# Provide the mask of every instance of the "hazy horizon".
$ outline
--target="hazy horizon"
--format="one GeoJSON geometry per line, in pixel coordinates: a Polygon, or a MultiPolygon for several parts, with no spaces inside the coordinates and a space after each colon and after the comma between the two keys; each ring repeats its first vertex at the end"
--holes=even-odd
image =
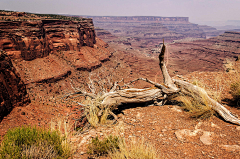
{"type": "Polygon", "coordinates": [[[175,17],[189,17],[189,21],[195,23],[205,24],[215,22],[219,24],[223,24],[227,21],[238,21],[234,23],[240,26],[240,19],[239,15],[240,11],[239,7],[240,5],[240,0],[181,0],[183,1],[177,0],[117,0],[90,0],[86,1],[80,0],[68,0],[70,1],[62,0],[7,0],[0,0],[0,9],[3,10],[21,11],[26,12],[48,14],[65,14],[78,15],[101,16],[152,16],[175,17]]]}

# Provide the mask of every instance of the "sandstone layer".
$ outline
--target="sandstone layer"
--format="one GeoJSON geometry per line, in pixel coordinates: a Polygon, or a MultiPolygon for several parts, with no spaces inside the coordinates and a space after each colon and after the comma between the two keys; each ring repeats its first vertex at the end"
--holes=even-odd
{"type": "Polygon", "coordinates": [[[75,21],[53,20],[29,21],[0,21],[0,49],[5,51],[14,58],[28,60],[32,60],[38,58],[45,57],[51,53],[59,51],[65,51],[74,50],[79,51],[82,46],[87,46],[92,47],[96,43],[95,38],[95,34],[91,18],[80,22],[75,21]]]}

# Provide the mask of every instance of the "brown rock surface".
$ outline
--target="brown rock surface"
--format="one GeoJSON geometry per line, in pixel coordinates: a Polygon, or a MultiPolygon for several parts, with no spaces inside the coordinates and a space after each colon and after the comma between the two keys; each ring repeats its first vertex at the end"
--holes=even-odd
{"type": "Polygon", "coordinates": [[[12,63],[10,59],[6,54],[1,51],[0,54],[0,121],[5,116],[14,108],[18,106],[23,106],[30,103],[30,100],[27,93],[25,85],[21,79],[20,75],[17,72],[12,63]]]}

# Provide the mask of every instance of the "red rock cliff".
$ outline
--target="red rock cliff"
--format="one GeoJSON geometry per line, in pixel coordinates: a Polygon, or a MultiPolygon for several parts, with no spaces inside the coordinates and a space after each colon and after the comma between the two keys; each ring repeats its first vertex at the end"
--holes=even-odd
{"type": "Polygon", "coordinates": [[[14,68],[12,63],[10,59],[5,53],[1,52],[0,53],[0,120],[10,112],[14,107],[19,106],[23,106],[31,102],[30,101],[30,100],[27,93],[26,88],[18,73],[17,73],[15,68],[14,68]]]}
{"type": "Polygon", "coordinates": [[[82,46],[86,46],[93,47],[96,42],[95,38],[95,34],[93,24],[91,19],[84,19],[81,21],[53,20],[29,21],[0,21],[0,48],[8,53],[13,58],[28,60],[32,60],[37,58],[46,57],[50,53],[60,51],[68,51],[72,50],[75,51],[79,51],[82,46]]]}

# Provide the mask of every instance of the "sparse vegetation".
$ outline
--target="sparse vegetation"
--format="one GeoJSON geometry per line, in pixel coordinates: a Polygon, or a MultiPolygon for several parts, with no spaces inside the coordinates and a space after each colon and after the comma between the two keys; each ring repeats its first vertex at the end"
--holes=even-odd
{"type": "Polygon", "coordinates": [[[191,97],[185,96],[181,96],[180,99],[181,97],[182,105],[183,109],[189,112],[189,113],[192,118],[201,119],[205,119],[209,118],[215,114],[215,112],[207,102],[208,101],[203,102],[203,103],[191,97]]]}
{"type": "Polygon", "coordinates": [[[157,153],[154,147],[148,143],[143,140],[140,142],[135,141],[137,140],[131,139],[127,145],[124,139],[117,136],[109,136],[100,141],[98,137],[92,139],[92,140],[88,147],[88,153],[92,155],[100,156],[104,155],[108,156],[113,159],[157,159],[158,157],[157,153]]]}
{"type": "Polygon", "coordinates": [[[99,138],[97,137],[93,138],[90,143],[88,147],[88,154],[95,155],[99,156],[106,155],[110,152],[113,152],[113,150],[118,149],[119,149],[120,139],[119,137],[115,136],[110,136],[103,139],[104,140],[99,140],[99,138]]]}
{"type": "Polygon", "coordinates": [[[91,126],[95,127],[99,124],[103,124],[102,125],[107,123],[107,119],[109,114],[109,109],[108,107],[104,108],[99,108],[101,100],[99,95],[98,97],[95,98],[97,99],[90,99],[86,100],[87,106],[85,109],[86,116],[88,120],[88,121],[91,125],[91,126]],[[98,115],[100,111],[102,111],[102,115],[100,116],[98,115]]]}
{"type": "Polygon", "coordinates": [[[240,61],[238,61],[240,60],[236,61],[233,63],[232,64],[232,68],[233,72],[229,72],[230,80],[231,78],[230,83],[230,90],[229,92],[232,96],[233,97],[233,101],[237,103],[237,106],[239,106],[240,96],[240,61]]]}
{"type": "Polygon", "coordinates": [[[60,132],[56,131],[51,131],[43,129],[39,129],[35,127],[33,128],[29,126],[24,126],[26,127],[20,127],[13,129],[9,130],[6,135],[5,135],[0,148],[0,158],[67,158],[69,157],[71,153],[69,147],[65,142],[65,137],[61,137],[60,132]]]}
{"type": "Polygon", "coordinates": [[[240,99],[240,80],[239,82],[235,82],[231,84],[230,89],[230,93],[232,96],[234,101],[238,102],[237,103],[237,105],[240,99]]]}
{"type": "Polygon", "coordinates": [[[109,151],[109,156],[113,159],[150,159],[157,159],[159,158],[155,149],[152,145],[144,141],[144,139],[143,138],[140,142],[133,139],[131,139],[127,145],[125,141],[126,140],[121,140],[119,144],[119,149],[114,149],[114,151],[110,152],[109,151]]]}

